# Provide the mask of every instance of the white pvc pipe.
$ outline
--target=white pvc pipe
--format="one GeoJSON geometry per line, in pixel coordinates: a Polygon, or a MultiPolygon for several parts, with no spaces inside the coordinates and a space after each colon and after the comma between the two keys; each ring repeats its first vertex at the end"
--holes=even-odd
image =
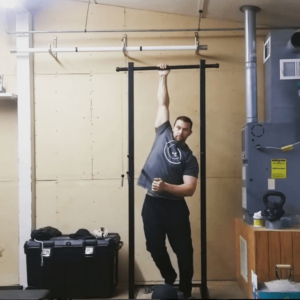
{"type": "Polygon", "coordinates": [[[59,49],[59,52],[76,52],[76,48],[74,47],[70,48],[35,48],[23,48],[11,49],[10,52],[13,53],[49,53],[50,49],[53,52],[57,52],[56,49],[59,49]]]}
{"type": "Polygon", "coordinates": [[[144,46],[120,47],[79,47],[57,48],[23,48],[11,49],[10,53],[47,53],[51,52],[55,53],[62,52],[106,52],[139,51],[173,51],[178,50],[176,51],[189,50],[206,50],[208,46],[200,46],[194,45],[192,46],[144,46]]]}
{"type": "MultiPolygon", "coordinates": [[[[120,47],[78,47],[77,50],[79,52],[122,52],[124,48],[125,51],[140,51],[140,47],[124,47],[126,48],[120,47]]],[[[53,52],[55,52],[54,50],[53,52]]]]}
{"type": "Polygon", "coordinates": [[[196,51],[198,46],[194,45],[192,46],[146,46],[142,47],[142,51],[166,51],[183,50],[192,50],[196,51]]]}

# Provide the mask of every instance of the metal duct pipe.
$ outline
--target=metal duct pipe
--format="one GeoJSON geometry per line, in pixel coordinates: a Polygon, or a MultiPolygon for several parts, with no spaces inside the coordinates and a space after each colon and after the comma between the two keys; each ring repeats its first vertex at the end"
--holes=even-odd
{"type": "Polygon", "coordinates": [[[300,31],[296,31],[291,37],[291,38],[288,43],[288,49],[292,50],[294,52],[300,52],[300,31]]]}
{"type": "MultiPolygon", "coordinates": [[[[32,31],[15,31],[13,32],[6,29],[6,33],[10,35],[41,34],[70,34],[68,33],[76,34],[99,33],[146,33],[169,32],[221,32],[240,31],[244,31],[246,28],[240,28],[235,27],[231,28],[197,28],[175,29],[132,29],[134,30],[119,29],[115,30],[111,29],[105,30],[62,30],[40,31],[36,30],[32,31]]],[[[268,31],[274,29],[296,29],[300,27],[300,26],[287,26],[285,27],[257,27],[256,30],[264,31],[268,31]]]]}
{"type": "Polygon", "coordinates": [[[260,11],[260,8],[253,6],[243,6],[239,9],[245,13],[245,64],[246,72],[245,70],[246,84],[246,123],[258,122],[257,101],[257,78],[256,55],[256,12],[260,11]]]}

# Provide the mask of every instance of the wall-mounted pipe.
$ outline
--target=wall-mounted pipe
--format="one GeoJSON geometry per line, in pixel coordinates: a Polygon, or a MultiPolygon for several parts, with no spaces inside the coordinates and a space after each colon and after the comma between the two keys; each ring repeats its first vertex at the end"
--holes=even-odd
{"type": "MultiPolygon", "coordinates": [[[[97,33],[149,33],[172,32],[221,32],[240,31],[244,31],[246,28],[237,28],[205,28],[201,29],[197,28],[191,29],[145,29],[137,30],[139,29],[128,30],[124,29],[114,30],[65,30],[61,31],[57,30],[47,31],[18,31],[12,32],[6,29],[6,33],[11,35],[22,34],[20,35],[29,34],[67,34],[72,33],[76,34],[97,33]]],[[[285,27],[259,27],[255,30],[264,30],[268,31],[274,29],[299,29],[300,25],[299,26],[285,27]]]]}
{"type": "Polygon", "coordinates": [[[107,52],[140,51],[175,51],[192,50],[196,51],[201,50],[207,50],[207,45],[194,45],[192,46],[143,46],[121,47],[77,47],[55,48],[29,48],[11,49],[10,52],[13,53],[47,53],[52,52],[56,53],[61,52],[107,52]]]}
{"type": "Polygon", "coordinates": [[[255,6],[243,6],[239,9],[245,13],[245,61],[246,93],[246,123],[258,122],[257,101],[257,84],[256,47],[256,14],[260,9],[255,6]]]}

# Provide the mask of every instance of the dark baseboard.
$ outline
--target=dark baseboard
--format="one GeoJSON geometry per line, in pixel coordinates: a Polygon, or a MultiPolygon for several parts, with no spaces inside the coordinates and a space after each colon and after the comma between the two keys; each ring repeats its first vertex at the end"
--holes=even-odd
{"type": "Polygon", "coordinates": [[[23,290],[23,286],[17,285],[14,285],[10,286],[0,286],[0,290],[23,290]]]}

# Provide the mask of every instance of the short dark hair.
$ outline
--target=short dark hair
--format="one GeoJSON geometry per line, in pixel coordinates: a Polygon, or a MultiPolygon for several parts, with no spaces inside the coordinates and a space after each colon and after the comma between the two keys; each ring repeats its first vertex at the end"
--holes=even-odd
{"type": "Polygon", "coordinates": [[[192,120],[188,117],[184,116],[181,116],[177,117],[177,118],[174,123],[174,127],[175,125],[177,121],[177,120],[181,120],[186,123],[189,123],[190,125],[190,129],[192,129],[193,124],[192,120]]]}

